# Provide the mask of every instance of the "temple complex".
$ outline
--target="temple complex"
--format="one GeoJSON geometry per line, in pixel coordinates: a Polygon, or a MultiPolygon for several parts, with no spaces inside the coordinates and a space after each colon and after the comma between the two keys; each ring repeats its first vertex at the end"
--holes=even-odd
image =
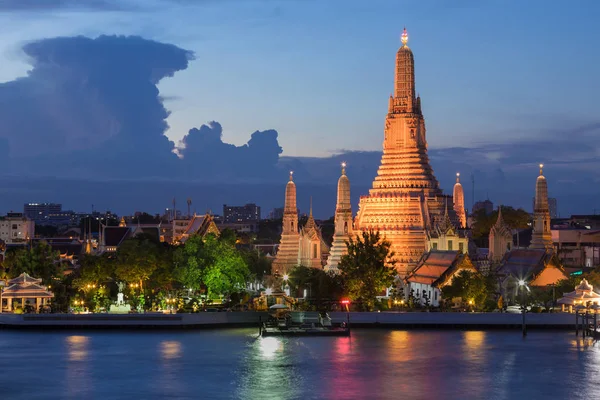
{"type": "Polygon", "coordinates": [[[464,191],[462,186],[460,182],[460,173],[456,173],[456,182],[453,189],[453,208],[456,213],[461,228],[466,228],[467,223],[466,220],[466,214],[464,202],[464,191]]]}
{"type": "Polygon", "coordinates": [[[536,181],[535,202],[534,209],[533,232],[530,248],[535,249],[544,249],[549,250],[553,249],[553,244],[551,231],[549,205],[548,204],[548,196],[547,181],[543,174],[543,164],[540,164],[540,173],[536,181]]]}
{"type": "Polygon", "coordinates": [[[272,265],[272,269],[274,273],[285,274],[295,266],[298,265],[299,251],[298,215],[296,196],[296,187],[293,181],[293,172],[291,171],[289,176],[289,180],[286,186],[285,195],[285,201],[282,232],[280,242],[277,253],[272,265]]]}
{"type": "Polygon", "coordinates": [[[492,265],[497,265],[502,259],[506,253],[512,249],[513,237],[510,228],[503,220],[500,206],[498,209],[498,216],[496,222],[490,230],[489,237],[489,260],[492,265]]]}
{"type": "Polygon", "coordinates": [[[324,263],[323,260],[326,260],[329,253],[329,247],[323,239],[320,228],[317,226],[312,213],[312,198],[311,203],[308,220],[304,227],[300,230],[298,258],[296,265],[317,268],[323,268],[324,263]]]}
{"type": "Polygon", "coordinates": [[[394,94],[389,99],[388,113],[385,122],[382,160],[372,186],[368,195],[361,196],[357,215],[355,219],[354,229],[362,231],[372,230],[379,231],[386,240],[390,241],[397,260],[396,267],[401,278],[415,267],[427,248],[427,230],[444,217],[444,206],[446,200],[434,175],[428,159],[425,123],[421,108],[421,98],[415,94],[414,60],[412,50],[407,46],[408,35],[405,29],[402,35],[402,45],[396,55],[395,82],[394,94]]]}
{"type": "Polygon", "coordinates": [[[335,226],[332,245],[325,269],[328,273],[338,273],[338,265],[342,256],[347,253],[347,248],[346,243],[352,234],[352,212],[350,196],[350,183],[345,170],[346,164],[342,162],[342,170],[341,175],[338,181],[337,192],[337,200],[334,221],[335,226]]]}

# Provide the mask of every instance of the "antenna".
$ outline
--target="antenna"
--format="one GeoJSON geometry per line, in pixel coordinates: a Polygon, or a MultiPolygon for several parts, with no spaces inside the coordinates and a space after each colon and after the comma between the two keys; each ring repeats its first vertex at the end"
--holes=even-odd
{"type": "Polygon", "coordinates": [[[191,215],[190,212],[192,201],[192,199],[190,198],[187,199],[188,212],[187,213],[189,219],[191,215]]]}

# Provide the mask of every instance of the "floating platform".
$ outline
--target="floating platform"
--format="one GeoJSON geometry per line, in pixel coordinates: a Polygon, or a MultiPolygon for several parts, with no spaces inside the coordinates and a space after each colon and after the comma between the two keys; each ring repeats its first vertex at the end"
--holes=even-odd
{"type": "Polygon", "coordinates": [[[276,336],[350,336],[350,329],[347,327],[309,327],[311,328],[295,327],[282,328],[276,327],[262,327],[261,333],[263,337],[276,336]]]}

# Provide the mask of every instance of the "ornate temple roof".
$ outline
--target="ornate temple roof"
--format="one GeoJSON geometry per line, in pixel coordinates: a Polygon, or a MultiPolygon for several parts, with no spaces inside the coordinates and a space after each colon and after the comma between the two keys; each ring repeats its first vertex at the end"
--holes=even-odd
{"type": "Polygon", "coordinates": [[[476,270],[468,260],[468,256],[458,251],[448,251],[432,250],[424,255],[422,259],[417,266],[406,278],[406,282],[420,283],[430,285],[436,287],[442,286],[447,282],[448,278],[454,274],[459,269],[469,269],[476,273],[476,270]]]}
{"type": "Polygon", "coordinates": [[[585,305],[586,303],[591,302],[596,304],[600,304],[600,294],[593,291],[593,286],[584,278],[576,288],[575,286],[575,291],[563,294],[563,297],[558,300],[558,304],[563,304],[570,305],[581,304],[585,305]]]}
{"type": "Polygon", "coordinates": [[[497,269],[497,273],[502,276],[512,276],[520,279],[533,280],[551,263],[560,270],[564,272],[558,261],[555,258],[555,254],[544,249],[514,249],[506,254],[501,264],[497,269]]]}
{"type": "Polygon", "coordinates": [[[510,237],[512,238],[512,233],[510,228],[504,221],[502,217],[502,213],[501,212],[502,206],[499,206],[498,211],[498,216],[496,222],[492,227],[490,230],[491,233],[496,235],[510,237]]]}
{"type": "Polygon", "coordinates": [[[46,287],[41,285],[41,279],[31,277],[26,273],[22,273],[21,275],[8,281],[9,286],[4,289],[2,293],[2,298],[52,298],[54,297],[53,293],[49,292],[46,287]]]}

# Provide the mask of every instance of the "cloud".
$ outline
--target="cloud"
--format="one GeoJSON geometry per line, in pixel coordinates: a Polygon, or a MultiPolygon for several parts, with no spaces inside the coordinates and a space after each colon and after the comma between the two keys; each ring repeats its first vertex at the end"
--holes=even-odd
{"type": "Polygon", "coordinates": [[[222,181],[227,180],[231,182],[266,181],[272,181],[277,175],[276,165],[282,150],[278,143],[278,132],[274,130],[258,131],[253,132],[249,141],[244,145],[240,147],[222,142],[222,126],[217,122],[213,121],[207,125],[202,125],[199,129],[195,128],[191,129],[181,142],[179,153],[182,157],[182,163],[185,170],[193,176],[200,177],[205,181],[222,181]]]}
{"type": "Polygon", "coordinates": [[[13,172],[37,174],[42,173],[66,176],[97,174],[105,176],[137,176],[162,174],[162,169],[172,168],[177,159],[173,153],[174,145],[165,135],[167,113],[156,85],[160,80],[186,68],[193,57],[192,53],[172,45],[164,44],[132,36],[101,36],[95,39],[76,37],[46,39],[26,44],[23,49],[32,66],[28,76],[0,85],[0,137],[8,141],[14,166],[13,172]]]}

